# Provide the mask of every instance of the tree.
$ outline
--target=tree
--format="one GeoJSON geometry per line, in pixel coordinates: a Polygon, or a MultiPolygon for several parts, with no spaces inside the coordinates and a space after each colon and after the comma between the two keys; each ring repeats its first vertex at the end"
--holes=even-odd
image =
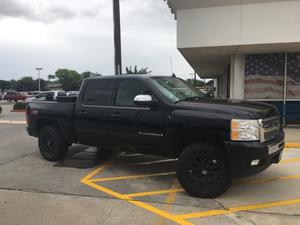
{"type": "Polygon", "coordinates": [[[61,83],[64,90],[67,91],[71,91],[79,90],[80,87],[83,80],[83,76],[76,71],[75,70],[63,69],[58,69],[55,73],[55,77],[57,78],[59,83],[61,83]]]}
{"type": "Polygon", "coordinates": [[[16,82],[16,86],[15,90],[20,91],[29,91],[36,90],[37,88],[36,83],[33,79],[32,77],[27,76],[22,78],[17,81],[16,82]]]}
{"type": "Polygon", "coordinates": [[[126,74],[148,74],[152,72],[153,71],[148,71],[148,67],[139,69],[138,70],[137,65],[135,65],[134,68],[134,70],[132,70],[132,66],[128,67],[126,67],[126,74]]]}
{"type": "Polygon", "coordinates": [[[205,83],[204,82],[200,80],[196,80],[196,83],[194,79],[187,79],[187,83],[188,83],[194,86],[199,87],[205,86],[205,83]]]}
{"type": "Polygon", "coordinates": [[[56,78],[56,76],[54,75],[49,74],[48,77],[49,82],[51,80],[57,79],[56,78]]]}
{"type": "Polygon", "coordinates": [[[0,91],[9,90],[10,88],[10,82],[9,81],[1,80],[0,81],[0,91]]]}
{"type": "Polygon", "coordinates": [[[102,76],[102,75],[96,72],[86,71],[82,73],[82,75],[84,79],[92,77],[102,76]]]}

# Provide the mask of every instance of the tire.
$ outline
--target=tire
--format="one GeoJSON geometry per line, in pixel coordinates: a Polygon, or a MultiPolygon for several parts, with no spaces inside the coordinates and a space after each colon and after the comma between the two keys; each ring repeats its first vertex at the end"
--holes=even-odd
{"type": "Polygon", "coordinates": [[[225,158],[224,154],[215,146],[211,144],[207,143],[197,143],[189,146],[184,149],[180,156],[178,160],[177,171],[177,175],[179,182],[182,186],[190,195],[203,198],[215,198],[225,193],[231,185],[233,180],[231,175],[230,170],[225,158]]]}
{"type": "Polygon", "coordinates": [[[68,143],[63,140],[57,129],[51,126],[47,126],[47,127],[42,128],[39,134],[38,142],[41,155],[48,161],[57,161],[63,159],[67,153],[68,149],[68,143]]]}

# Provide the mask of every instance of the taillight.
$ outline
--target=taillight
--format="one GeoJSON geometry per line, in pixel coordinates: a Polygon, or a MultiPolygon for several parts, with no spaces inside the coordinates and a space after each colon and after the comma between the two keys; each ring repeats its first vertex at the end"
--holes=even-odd
{"type": "Polygon", "coordinates": [[[27,108],[26,111],[26,120],[28,126],[29,124],[29,119],[30,109],[27,108]]]}

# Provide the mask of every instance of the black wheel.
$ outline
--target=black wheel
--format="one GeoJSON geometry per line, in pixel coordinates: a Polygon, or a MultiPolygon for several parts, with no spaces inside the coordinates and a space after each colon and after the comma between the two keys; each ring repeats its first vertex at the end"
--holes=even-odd
{"type": "Polygon", "coordinates": [[[57,161],[64,158],[67,153],[68,149],[68,143],[63,140],[58,131],[56,128],[49,126],[42,128],[40,132],[38,141],[39,145],[39,148],[42,155],[46,160],[51,161],[57,161]]]}
{"type": "Polygon", "coordinates": [[[215,146],[211,144],[207,143],[197,143],[191,145],[184,149],[179,158],[177,168],[177,176],[180,183],[185,190],[191,195],[203,198],[214,198],[219,196],[226,192],[231,185],[233,180],[231,176],[229,168],[226,162],[224,154],[215,146]]]}

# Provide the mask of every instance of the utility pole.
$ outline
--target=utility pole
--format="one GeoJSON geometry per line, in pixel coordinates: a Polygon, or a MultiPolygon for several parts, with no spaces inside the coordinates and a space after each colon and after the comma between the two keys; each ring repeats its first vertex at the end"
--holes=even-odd
{"type": "Polygon", "coordinates": [[[42,68],[36,68],[36,69],[38,72],[38,87],[39,93],[41,91],[40,84],[40,71],[44,69],[42,68]]]}
{"type": "Polygon", "coordinates": [[[114,60],[115,62],[115,74],[117,75],[121,75],[122,73],[122,65],[121,46],[121,36],[120,29],[121,31],[120,22],[120,13],[119,0],[113,0],[113,12],[114,30],[114,38],[115,56],[114,60]]]}

